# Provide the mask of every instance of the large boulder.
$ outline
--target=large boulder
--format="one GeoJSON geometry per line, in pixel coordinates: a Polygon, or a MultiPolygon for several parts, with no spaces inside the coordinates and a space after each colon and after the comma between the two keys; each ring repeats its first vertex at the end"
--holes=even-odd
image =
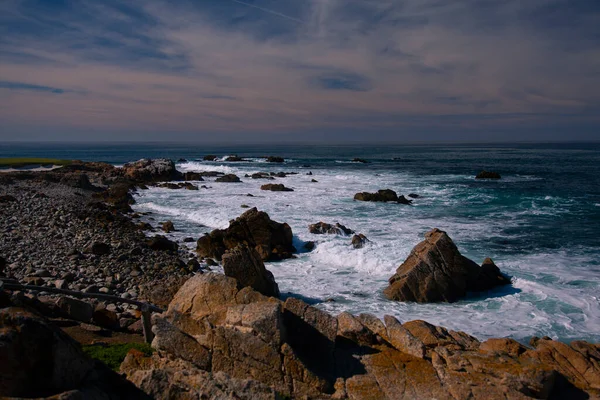
{"type": "Polygon", "coordinates": [[[261,190],[273,191],[288,192],[295,191],[291,188],[286,187],[282,184],[264,184],[266,185],[261,185],[261,190]]]}
{"type": "Polygon", "coordinates": [[[134,182],[143,183],[178,180],[182,179],[182,174],[176,170],[174,161],[167,159],[142,159],[137,161],[125,164],[122,168],[122,172],[124,177],[134,182]]]}
{"type": "Polygon", "coordinates": [[[345,235],[349,235],[354,233],[354,231],[348,228],[341,224],[337,223],[334,225],[327,223],[321,222],[317,222],[319,223],[311,224],[308,228],[310,233],[315,234],[326,234],[345,235]]]}
{"type": "Polygon", "coordinates": [[[356,193],[353,200],[363,201],[380,202],[396,202],[402,204],[411,204],[412,200],[407,199],[402,195],[399,197],[395,191],[388,189],[382,189],[375,193],[364,192],[356,193]]]}
{"type": "Polygon", "coordinates": [[[238,183],[242,181],[240,179],[237,175],[233,174],[227,174],[220,177],[216,178],[215,182],[238,183]]]}
{"type": "Polygon", "coordinates": [[[145,394],[102,364],[94,362],[83,353],[79,344],[61,330],[40,316],[22,308],[11,307],[0,309],[0,397],[34,398],[56,396],[55,398],[74,399],[128,398],[135,399],[148,398],[145,394]]]}
{"type": "Polygon", "coordinates": [[[278,260],[292,257],[292,253],[296,251],[292,243],[293,232],[287,223],[279,223],[270,219],[267,213],[251,208],[235,220],[231,221],[229,227],[224,230],[215,230],[199,239],[197,243],[197,252],[202,257],[214,258],[220,260],[226,250],[235,248],[240,244],[245,244],[256,249],[262,260],[278,260]]]}
{"type": "Polygon", "coordinates": [[[266,269],[260,256],[254,248],[250,248],[246,245],[240,245],[235,248],[228,251],[222,256],[222,262],[225,275],[236,279],[238,283],[238,287],[241,288],[248,286],[261,293],[267,296],[279,297],[279,288],[271,272],[266,269]]]}
{"type": "Polygon", "coordinates": [[[434,302],[454,302],[465,296],[468,291],[478,292],[488,290],[496,286],[510,284],[510,279],[501,274],[498,268],[488,259],[482,268],[469,259],[461,255],[456,246],[446,233],[438,229],[434,229],[425,235],[425,240],[414,247],[411,253],[404,263],[398,267],[397,271],[389,280],[389,286],[384,290],[384,294],[389,300],[406,301],[412,301],[421,303],[434,302]]]}

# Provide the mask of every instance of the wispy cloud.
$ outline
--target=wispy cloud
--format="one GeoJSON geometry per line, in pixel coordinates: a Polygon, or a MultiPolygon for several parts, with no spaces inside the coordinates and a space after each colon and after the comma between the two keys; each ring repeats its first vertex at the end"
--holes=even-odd
{"type": "Polygon", "coordinates": [[[450,3],[433,0],[313,0],[290,2],[269,0],[239,1],[168,2],[149,0],[132,3],[83,1],[60,3],[25,0],[8,0],[0,4],[0,96],[0,123],[21,130],[43,126],[74,131],[87,128],[112,132],[154,130],[176,132],[183,138],[201,137],[206,131],[267,135],[316,130],[333,134],[351,129],[393,135],[417,129],[445,130],[449,123],[473,130],[505,128],[509,131],[562,123],[571,115],[574,123],[600,127],[600,50],[598,32],[600,9],[598,2],[583,0],[575,6],[566,0],[496,1],[458,0],[450,3]]]}

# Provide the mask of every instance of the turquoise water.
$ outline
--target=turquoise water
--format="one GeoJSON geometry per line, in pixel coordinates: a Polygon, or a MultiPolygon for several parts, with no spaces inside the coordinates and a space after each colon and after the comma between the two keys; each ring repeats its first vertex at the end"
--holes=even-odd
{"type": "Polygon", "coordinates": [[[144,157],[184,158],[189,161],[177,164],[180,170],[217,170],[239,174],[244,182],[239,184],[202,183],[212,188],[194,192],[154,188],[138,193],[136,209],[153,212],[154,222],[171,219],[179,230],[173,237],[198,236],[215,228],[227,227],[228,221],[243,212],[242,204],[266,210],[273,219],[291,224],[297,243],[315,239],[318,247],[312,252],[299,254],[297,259],[268,264],[285,295],[303,296],[319,307],[335,313],[345,311],[395,315],[401,320],[422,319],[473,334],[478,337],[509,336],[522,340],[534,335],[547,335],[561,340],[582,339],[600,341],[600,215],[600,144],[580,144],[381,146],[207,147],[184,145],[0,145],[0,156],[37,156],[105,161],[117,164],[144,157]],[[434,227],[446,230],[464,254],[479,263],[487,256],[492,257],[502,270],[513,277],[513,286],[451,304],[422,305],[388,302],[381,294],[388,278],[428,230],[434,227]],[[366,235],[372,243],[357,251],[350,246],[348,237],[318,236],[308,233],[307,224],[320,221],[341,223],[366,235]],[[422,196],[411,206],[354,202],[354,192],[391,188],[400,194],[416,193],[422,196]],[[258,187],[265,181],[243,178],[244,174],[260,171],[295,171],[301,173],[277,180],[296,190],[290,193],[261,192],[258,187]],[[252,162],[235,163],[199,161],[205,153],[221,156],[233,153],[250,158],[252,162]],[[482,169],[497,171],[504,177],[499,181],[476,181],[473,176],[482,169]],[[284,165],[264,163],[260,156],[277,155],[287,158],[284,165]],[[368,164],[349,162],[354,156],[368,159],[368,164]]]}

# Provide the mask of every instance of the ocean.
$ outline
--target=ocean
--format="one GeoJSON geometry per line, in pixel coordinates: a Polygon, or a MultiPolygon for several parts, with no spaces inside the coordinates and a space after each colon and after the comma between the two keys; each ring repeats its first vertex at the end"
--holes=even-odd
{"type": "Polygon", "coordinates": [[[394,145],[296,146],[207,146],[176,144],[5,144],[0,144],[0,157],[20,156],[60,158],[110,162],[117,165],[141,158],[167,157],[178,161],[177,168],[182,171],[217,171],[239,175],[243,183],[215,183],[211,177],[198,184],[209,188],[195,191],[154,188],[137,191],[134,210],[153,213],[145,217],[154,225],[169,218],[178,230],[168,235],[176,239],[192,236],[196,238],[216,228],[222,228],[246,210],[243,205],[266,211],[274,221],[289,223],[292,228],[297,249],[306,241],[316,241],[316,248],[312,252],[302,251],[293,259],[265,264],[278,282],[283,297],[296,296],[334,314],[344,311],[396,316],[401,321],[420,319],[452,329],[464,331],[481,339],[492,337],[511,337],[524,342],[534,335],[566,341],[578,339],[600,342],[600,144],[569,143],[563,144],[394,145]],[[417,304],[388,301],[382,294],[389,278],[427,231],[435,227],[446,231],[464,255],[479,263],[490,256],[503,272],[511,276],[514,284],[450,304],[417,304]],[[370,241],[363,249],[353,249],[348,236],[314,235],[309,233],[308,225],[319,221],[342,224],[367,236],[370,241]],[[413,193],[420,195],[411,206],[353,201],[354,193],[387,188],[405,195],[413,193]],[[299,172],[274,181],[254,180],[243,175],[260,172],[299,172]],[[498,181],[474,180],[475,174],[484,169],[499,172],[503,178],[498,181]],[[268,192],[259,190],[263,183],[282,183],[294,192],[268,192]],[[266,163],[263,157],[271,155],[285,157],[285,164],[266,163]],[[223,162],[223,156],[237,154],[249,162],[223,162]],[[201,161],[206,154],[215,154],[221,159],[214,162],[201,161]],[[356,157],[368,160],[366,164],[350,161],[356,157]]]}

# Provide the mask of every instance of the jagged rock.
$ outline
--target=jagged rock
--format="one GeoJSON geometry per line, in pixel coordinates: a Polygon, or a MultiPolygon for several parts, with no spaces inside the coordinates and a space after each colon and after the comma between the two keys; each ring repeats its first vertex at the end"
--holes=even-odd
{"type": "Polygon", "coordinates": [[[416,338],[409,330],[402,326],[400,322],[393,316],[385,315],[384,319],[386,327],[387,339],[391,345],[395,347],[398,350],[416,357],[421,358],[425,358],[425,346],[422,341],[416,338]]]}
{"type": "Polygon", "coordinates": [[[479,291],[488,290],[494,286],[507,284],[511,281],[502,275],[489,259],[484,268],[480,267],[472,261],[461,255],[456,246],[444,231],[434,229],[425,235],[425,240],[417,245],[406,260],[389,280],[389,286],[384,290],[384,294],[389,300],[423,302],[437,302],[442,301],[453,302],[465,296],[467,291],[479,291]]]}
{"type": "Polygon", "coordinates": [[[177,243],[170,240],[165,237],[160,235],[157,235],[148,239],[146,243],[151,250],[170,251],[177,251],[178,247],[177,243]]]}
{"type": "Polygon", "coordinates": [[[482,170],[481,172],[477,174],[475,178],[478,179],[501,179],[501,175],[499,173],[495,172],[482,170]]]}
{"type": "Polygon", "coordinates": [[[135,162],[125,164],[122,168],[122,172],[125,178],[129,179],[135,182],[140,182],[144,183],[164,181],[180,180],[182,178],[182,174],[176,170],[174,161],[167,159],[142,159],[135,162]]]}
{"type": "Polygon", "coordinates": [[[317,222],[319,223],[309,225],[308,229],[310,233],[315,234],[328,234],[345,235],[349,235],[354,233],[354,231],[338,223],[334,225],[322,222],[317,222]]]}
{"type": "Polygon", "coordinates": [[[288,192],[294,191],[293,189],[285,187],[283,184],[267,184],[260,186],[261,190],[273,191],[288,192]]]}
{"type": "Polygon", "coordinates": [[[353,200],[363,201],[382,202],[395,202],[403,204],[409,204],[413,201],[407,199],[403,196],[398,197],[395,191],[388,189],[382,189],[375,193],[370,193],[366,192],[356,193],[353,200]]]}
{"type": "Polygon", "coordinates": [[[222,257],[222,262],[225,275],[237,279],[239,289],[247,286],[251,287],[255,290],[267,296],[279,297],[279,288],[275,281],[272,273],[266,269],[259,254],[256,250],[245,245],[239,245],[235,248],[227,251],[222,257]]]}
{"type": "Polygon", "coordinates": [[[157,317],[153,321],[153,325],[152,330],[155,336],[152,342],[152,347],[157,350],[164,351],[178,358],[191,362],[197,367],[204,370],[210,369],[211,359],[211,355],[208,349],[198,343],[198,341],[191,336],[183,332],[163,318],[157,317]]]}
{"type": "Polygon", "coordinates": [[[479,350],[483,352],[503,354],[507,354],[511,356],[517,357],[527,351],[527,348],[518,342],[513,339],[505,338],[501,339],[493,338],[486,341],[480,344],[479,350]]]}
{"type": "Polygon", "coordinates": [[[236,183],[241,182],[240,178],[237,175],[233,174],[227,174],[216,178],[215,182],[221,182],[236,183]]]}
{"type": "Polygon", "coordinates": [[[282,163],[285,161],[283,157],[275,156],[268,156],[266,159],[267,162],[274,163],[282,163]]]}
{"type": "Polygon", "coordinates": [[[167,233],[174,231],[175,231],[175,228],[173,222],[169,220],[163,223],[162,224],[162,230],[167,233]]]}
{"type": "Polygon", "coordinates": [[[362,248],[369,241],[365,235],[363,234],[353,235],[351,242],[353,247],[356,249],[362,248]]]}
{"type": "Polygon", "coordinates": [[[375,334],[358,319],[348,312],[342,312],[337,317],[337,335],[348,339],[361,345],[370,345],[376,343],[375,334]]]}
{"type": "Polygon", "coordinates": [[[205,155],[203,158],[204,161],[215,161],[218,157],[215,155],[205,155]]]}
{"type": "Polygon", "coordinates": [[[233,155],[226,157],[224,161],[229,162],[239,162],[244,161],[244,159],[236,155],[233,155]]]}
{"type": "Polygon", "coordinates": [[[292,244],[292,231],[288,224],[272,221],[267,213],[259,211],[254,207],[245,212],[235,220],[231,221],[229,227],[224,230],[215,230],[199,239],[197,243],[197,251],[199,256],[213,258],[220,260],[225,251],[236,247],[240,244],[245,244],[256,249],[263,260],[279,260],[291,257],[296,250],[292,244]]]}

